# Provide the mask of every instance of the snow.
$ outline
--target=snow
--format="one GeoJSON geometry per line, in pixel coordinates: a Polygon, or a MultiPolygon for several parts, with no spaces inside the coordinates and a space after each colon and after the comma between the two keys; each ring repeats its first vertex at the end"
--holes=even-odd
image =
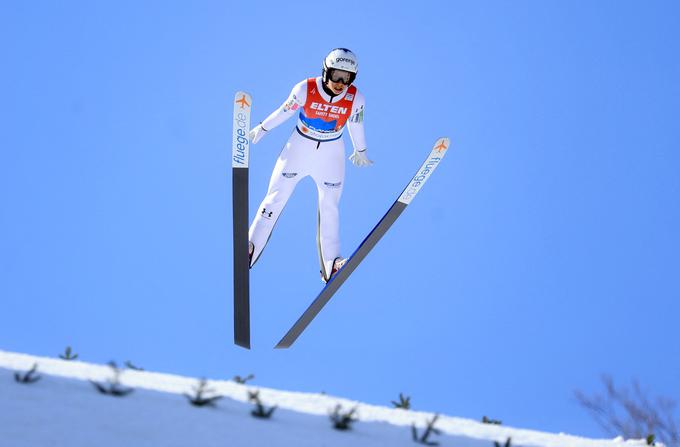
{"type": "MultiPolygon", "coordinates": [[[[98,393],[89,381],[106,382],[113,377],[111,366],[93,364],[0,351],[0,445],[18,447],[66,446],[73,447],[96,445],[100,447],[117,446],[274,446],[319,447],[418,446],[412,440],[411,425],[415,423],[420,434],[434,414],[371,405],[327,395],[285,391],[240,384],[230,381],[209,380],[209,388],[216,394],[224,396],[214,408],[190,406],[184,394],[193,394],[199,380],[191,377],[126,369],[121,376],[121,384],[136,390],[126,397],[113,397],[98,393]],[[333,429],[328,415],[339,403],[345,411],[356,406],[358,419],[347,432],[333,429]],[[261,400],[266,407],[279,406],[270,419],[257,419],[249,413],[255,406],[248,401],[248,391],[259,390],[261,400]],[[38,363],[38,374],[43,378],[32,384],[19,384],[14,379],[14,373],[27,371],[38,363]]],[[[511,436],[513,446],[568,447],[630,447],[647,445],[644,441],[600,440],[486,424],[472,420],[441,415],[434,426],[442,432],[429,438],[442,446],[469,447],[493,447],[493,440],[503,444],[511,436]]]]}

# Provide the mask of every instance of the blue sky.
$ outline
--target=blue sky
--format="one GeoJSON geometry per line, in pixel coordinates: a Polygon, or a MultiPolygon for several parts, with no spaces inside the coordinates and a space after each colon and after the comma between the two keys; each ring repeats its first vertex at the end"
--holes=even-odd
{"type": "MultiPolygon", "coordinates": [[[[412,396],[413,408],[478,419],[486,415],[514,426],[594,436],[603,434],[574,401],[573,390],[599,390],[599,374],[610,373],[622,384],[636,378],[652,393],[680,397],[680,348],[676,326],[679,313],[680,139],[680,60],[679,6],[673,2],[421,2],[406,5],[383,2],[348,4],[261,3],[257,9],[244,2],[119,2],[5,3],[0,8],[2,51],[0,126],[0,349],[53,356],[71,344],[86,361],[130,360],[152,370],[218,378],[255,373],[258,385],[303,391],[321,391],[386,405],[402,392],[412,396]],[[319,73],[324,54],[338,45],[355,50],[361,67],[356,84],[366,96],[366,131],[373,168],[360,170],[348,165],[341,209],[343,250],[348,254],[389,207],[439,136],[450,136],[452,149],[419,196],[289,352],[271,349],[320,289],[316,250],[316,195],[312,180],[300,182],[263,256],[251,273],[253,350],[248,352],[231,345],[231,217],[230,146],[232,97],[241,88],[254,96],[253,122],[260,121],[284,100],[296,82],[319,73]]],[[[294,125],[292,120],[267,135],[251,152],[251,210],[259,204],[278,154],[294,125]]]]}

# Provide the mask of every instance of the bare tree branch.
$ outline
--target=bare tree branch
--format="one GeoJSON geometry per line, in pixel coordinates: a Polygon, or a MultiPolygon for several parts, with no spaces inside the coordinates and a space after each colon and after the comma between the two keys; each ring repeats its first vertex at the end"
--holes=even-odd
{"type": "Polygon", "coordinates": [[[643,439],[653,434],[655,438],[670,447],[680,447],[680,435],[674,415],[676,403],[673,399],[661,397],[651,400],[642,388],[637,380],[633,380],[630,388],[616,386],[611,376],[603,374],[602,381],[605,391],[604,395],[599,393],[589,396],[578,390],[574,392],[575,396],[580,405],[588,411],[595,420],[609,435],[616,436],[620,435],[627,439],[643,439]]]}

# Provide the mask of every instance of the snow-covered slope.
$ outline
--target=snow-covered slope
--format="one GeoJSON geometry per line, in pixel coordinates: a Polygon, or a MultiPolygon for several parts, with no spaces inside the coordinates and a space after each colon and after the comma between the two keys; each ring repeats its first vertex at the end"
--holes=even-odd
{"type": "MultiPolygon", "coordinates": [[[[214,408],[190,406],[184,394],[193,394],[199,379],[144,371],[126,370],[120,377],[123,386],[135,388],[134,392],[125,397],[114,397],[100,394],[89,381],[106,382],[113,376],[111,367],[0,351],[0,446],[26,447],[133,446],[234,446],[357,447],[380,446],[418,446],[412,439],[411,425],[415,423],[420,436],[433,414],[374,406],[327,395],[290,392],[239,384],[229,381],[210,381],[209,386],[215,393],[224,396],[214,408]],[[328,415],[339,403],[345,411],[356,406],[358,419],[349,431],[338,431],[333,428],[328,415]],[[270,419],[257,419],[249,413],[255,406],[248,401],[248,391],[259,390],[262,403],[266,406],[279,406],[270,419]],[[32,384],[19,384],[14,379],[14,373],[29,370],[38,363],[38,373],[43,378],[32,384]]],[[[512,446],[570,447],[629,447],[646,445],[644,441],[598,440],[485,424],[475,421],[441,415],[434,426],[442,433],[428,438],[444,447],[493,447],[496,440],[503,445],[508,438],[512,438],[512,446]]]]}

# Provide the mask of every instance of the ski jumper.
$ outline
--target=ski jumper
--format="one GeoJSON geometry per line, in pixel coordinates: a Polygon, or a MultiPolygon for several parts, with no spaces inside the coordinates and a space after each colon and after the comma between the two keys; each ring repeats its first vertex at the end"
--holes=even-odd
{"type": "Polygon", "coordinates": [[[306,176],[311,176],[316,184],[318,193],[318,215],[317,238],[322,274],[325,279],[329,277],[334,259],[340,256],[339,225],[339,213],[338,206],[343,188],[345,168],[345,152],[342,138],[343,128],[347,126],[355,150],[362,151],[366,149],[363,123],[364,99],[354,85],[350,85],[342,94],[332,97],[323,90],[321,77],[303,80],[294,87],[285,103],[262,122],[262,127],[269,132],[299,112],[296,126],[279,156],[272,173],[267,192],[249,229],[249,239],[254,245],[251,265],[255,263],[261,254],[283,209],[298,182],[306,176]]]}

